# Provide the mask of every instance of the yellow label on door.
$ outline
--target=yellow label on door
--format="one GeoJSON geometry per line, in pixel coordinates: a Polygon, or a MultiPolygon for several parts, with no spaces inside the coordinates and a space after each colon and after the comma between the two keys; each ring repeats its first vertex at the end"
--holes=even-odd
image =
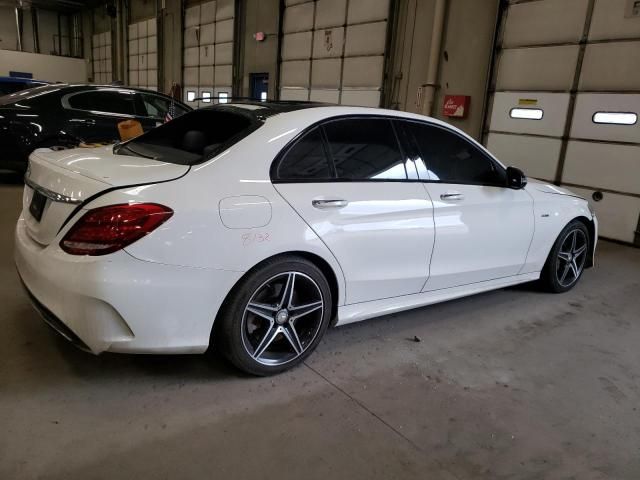
{"type": "Polygon", "coordinates": [[[537,105],[537,99],[533,99],[521,98],[520,100],[519,98],[518,104],[521,106],[532,106],[537,105]]]}

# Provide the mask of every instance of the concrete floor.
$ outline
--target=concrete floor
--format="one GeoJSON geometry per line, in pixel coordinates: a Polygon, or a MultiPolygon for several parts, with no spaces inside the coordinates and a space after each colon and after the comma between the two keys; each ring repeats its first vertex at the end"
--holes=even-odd
{"type": "Polygon", "coordinates": [[[640,250],[604,242],[600,243],[597,269],[589,270],[575,290],[563,295],[542,294],[529,286],[503,290],[331,330],[306,365],[274,378],[258,379],[241,376],[219,358],[208,356],[94,356],[78,351],[50,332],[31,308],[19,284],[12,261],[12,229],[18,213],[21,185],[0,185],[0,325],[0,479],[280,478],[419,479],[639,479],[640,471],[640,250]]]}

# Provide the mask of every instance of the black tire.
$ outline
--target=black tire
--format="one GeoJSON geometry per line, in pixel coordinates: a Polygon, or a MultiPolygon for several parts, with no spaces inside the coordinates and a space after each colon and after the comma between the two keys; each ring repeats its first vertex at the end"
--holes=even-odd
{"type": "Polygon", "coordinates": [[[214,345],[231,363],[244,372],[258,376],[278,374],[303,362],[317,346],[329,325],[333,301],[329,284],[320,269],[306,259],[295,256],[286,256],[267,261],[246,275],[230,294],[217,317],[212,340],[214,345]],[[293,294],[288,294],[287,289],[292,278],[293,294]],[[259,353],[266,341],[270,341],[263,353],[259,353]],[[279,306],[287,295],[289,302],[279,306]],[[303,313],[306,306],[309,313],[303,313]],[[268,320],[262,316],[273,317],[268,320]]]}
{"type": "Polygon", "coordinates": [[[549,254],[541,274],[540,281],[543,288],[551,293],[562,293],[571,289],[576,285],[583,273],[587,258],[591,251],[591,241],[588,230],[584,223],[578,220],[572,220],[561,232],[555,242],[549,254]],[[583,248],[580,254],[575,253],[583,248]],[[575,237],[577,243],[572,243],[575,237]]]}

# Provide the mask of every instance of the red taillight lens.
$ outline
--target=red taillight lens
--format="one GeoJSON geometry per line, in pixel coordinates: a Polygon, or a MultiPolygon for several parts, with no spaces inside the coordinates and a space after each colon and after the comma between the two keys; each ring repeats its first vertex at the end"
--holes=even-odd
{"type": "Polygon", "coordinates": [[[136,204],[120,204],[97,208],[89,211],[75,223],[59,244],[66,253],[76,255],[103,255],[117,251],[138,240],[153,231],[173,215],[173,211],[165,206],[152,203],[140,203],[136,204]]]}

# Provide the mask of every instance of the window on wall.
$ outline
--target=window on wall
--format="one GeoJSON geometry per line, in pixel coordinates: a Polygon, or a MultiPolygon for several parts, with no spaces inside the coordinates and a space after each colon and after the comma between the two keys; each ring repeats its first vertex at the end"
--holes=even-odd
{"type": "Polygon", "coordinates": [[[110,84],[112,81],[112,53],[111,32],[103,32],[105,33],[94,34],[92,37],[92,56],[93,78],[94,83],[101,84],[110,84]]]}
{"type": "Polygon", "coordinates": [[[594,123],[602,124],[625,125],[633,125],[637,123],[638,115],[632,112],[597,112],[593,115],[592,119],[594,123]]]}
{"type": "Polygon", "coordinates": [[[339,179],[352,180],[399,180],[407,178],[402,156],[391,122],[386,119],[377,119],[356,118],[332,121],[323,126],[327,137],[329,150],[339,179]]]}
{"type": "Polygon", "coordinates": [[[158,90],[157,50],[157,23],[155,18],[150,19],[130,24],[128,29],[129,39],[129,85],[154,90],[158,90]]]}
{"type": "Polygon", "coordinates": [[[472,184],[506,186],[506,174],[505,170],[469,141],[446,129],[434,126],[412,122],[406,122],[407,129],[412,134],[418,149],[420,160],[424,163],[429,175],[429,179],[445,183],[472,184]]]}
{"type": "Polygon", "coordinates": [[[516,119],[537,120],[541,120],[543,117],[543,110],[538,108],[512,108],[510,111],[510,117],[516,119]]]}

